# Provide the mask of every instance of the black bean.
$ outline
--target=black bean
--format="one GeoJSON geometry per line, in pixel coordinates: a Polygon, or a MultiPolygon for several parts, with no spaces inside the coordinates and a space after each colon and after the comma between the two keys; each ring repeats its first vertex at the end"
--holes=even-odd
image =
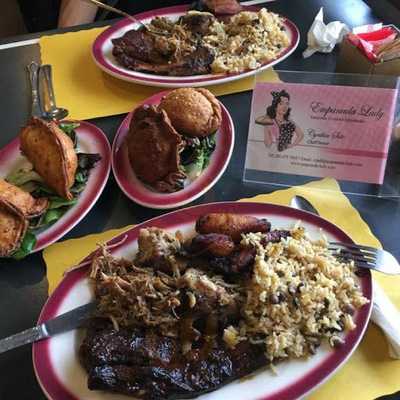
{"type": "Polygon", "coordinates": [[[344,305],[343,310],[343,311],[345,314],[354,315],[355,311],[354,305],[353,307],[350,303],[348,303],[344,305]]]}
{"type": "Polygon", "coordinates": [[[320,346],[321,342],[319,338],[313,337],[309,337],[307,338],[310,343],[312,343],[315,348],[320,346]]]}
{"type": "Polygon", "coordinates": [[[286,297],[284,293],[280,292],[278,295],[280,303],[281,302],[282,302],[286,300],[286,297]]]}
{"type": "Polygon", "coordinates": [[[341,338],[337,336],[333,337],[332,337],[330,342],[333,347],[337,348],[344,344],[344,340],[341,338]]]}
{"type": "Polygon", "coordinates": [[[293,297],[292,302],[292,303],[295,308],[299,308],[300,303],[298,299],[299,298],[293,297]]]}
{"type": "Polygon", "coordinates": [[[297,292],[300,293],[301,292],[301,288],[304,287],[304,283],[301,282],[297,287],[297,292]]]}
{"type": "Polygon", "coordinates": [[[329,299],[325,298],[324,299],[324,304],[325,308],[328,308],[330,304],[330,303],[329,299]]]}
{"type": "Polygon", "coordinates": [[[289,285],[288,288],[288,293],[293,296],[296,294],[297,290],[297,288],[295,286],[291,285],[289,285]]]}
{"type": "Polygon", "coordinates": [[[314,345],[313,344],[309,344],[308,349],[310,353],[310,354],[314,355],[316,354],[316,350],[314,345]]]}
{"type": "Polygon", "coordinates": [[[362,277],[366,275],[367,273],[367,269],[358,268],[355,272],[356,275],[360,277],[362,277]]]}
{"type": "Polygon", "coordinates": [[[276,270],[276,272],[279,277],[283,277],[285,275],[283,271],[278,270],[277,272],[276,270]]]}
{"type": "Polygon", "coordinates": [[[279,304],[280,300],[279,301],[279,296],[275,294],[271,294],[270,296],[270,300],[271,304],[279,304]]]}

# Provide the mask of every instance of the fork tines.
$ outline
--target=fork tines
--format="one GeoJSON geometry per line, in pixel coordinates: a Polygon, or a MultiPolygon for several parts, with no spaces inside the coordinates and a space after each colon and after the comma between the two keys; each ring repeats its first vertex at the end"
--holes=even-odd
{"type": "Polygon", "coordinates": [[[337,254],[345,259],[353,260],[357,266],[366,266],[364,267],[373,266],[375,263],[377,258],[376,249],[368,246],[356,245],[348,243],[330,242],[328,248],[330,250],[337,253],[337,254]]]}

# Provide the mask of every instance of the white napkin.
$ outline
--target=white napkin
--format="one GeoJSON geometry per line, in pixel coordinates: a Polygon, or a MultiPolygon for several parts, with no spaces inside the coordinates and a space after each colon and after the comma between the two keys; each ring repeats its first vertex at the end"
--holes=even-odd
{"type": "Polygon", "coordinates": [[[316,16],[307,36],[307,41],[308,47],[303,53],[303,57],[306,58],[311,56],[316,52],[328,53],[332,51],[336,44],[342,41],[343,37],[350,32],[349,28],[343,23],[339,21],[333,21],[326,25],[323,21],[323,9],[322,7],[316,16]]]}
{"type": "Polygon", "coordinates": [[[373,307],[371,317],[372,321],[381,328],[387,339],[390,357],[396,359],[400,359],[400,313],[393,304],[376,281],[374,281],[373,288],[373,307]]]}

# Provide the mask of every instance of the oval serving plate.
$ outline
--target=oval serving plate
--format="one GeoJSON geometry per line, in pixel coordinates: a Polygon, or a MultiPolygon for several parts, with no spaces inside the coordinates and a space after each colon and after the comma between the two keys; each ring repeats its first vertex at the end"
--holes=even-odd
{"type": "MultiPolygon", "coordinates": [[[[345,363],[357,347],[366,329],[372,308],[372,284],[370,272],[366,270],[362,277],[358,277],[362,292],[371,302],[358,310],[354,317],[357,327],[345,335],[345,342],[340,348],[333,350],[324,345],[319,348],[315,356],[309,358],[286,361],[277,365],[278,375],[267,369],[259,371],[248,378],[235,381],[215,391],[198,397],[203,400],[291,400],[299,398],[310,392],[326,380],[341,366],[345,363]]],[[[343,231],[333,224],[313,214],[283,206],[259,203],[233,202],[219,203],[205,204],[175,211],[140,224],[110,241],[114,246],[110,252],[114,255],[132,259],[137,249],[137,238],[141,228],[155,226],[174,232],[179,229],[184,235],[193,234],[195,221],[199,216],[212,212],[228,212],[247,215],[253,215],[260,218],[268,218],[274,228],[290,228],[300,219],[312,239],[320,238],[321,228],[328,239],[347,242],[352,241],[343,231]]],[[[48,399],[53,400],[123,400],[129,397],[98,391],[90,391],[87,387],[87,374],[79,362],[78,349],[83,337],[83,332],[76,330],[61,334],[44,341],[33,343],[33,362],[36,375],[40,384],[48,399]]],[[[92,297],[87,276],[88,268],[82,267],[67,274],[45,304],[38,321],[40,323],[88,302],[92,297]]]]}
{"type": "MultiPolygon", "coordinates": [[[[102,130],[87,122],[80,121],[80,126],[76,129],[78,140],[78,147],[80,152],[100,154],[102,158],[91,171],[87,184],[85,188],[78,198],[78,202],[69,210],[55,223],[36,234],[37,240],[36,246],[32,251],[32,253],[39,251],[55,242],[67,233],[79,223],[91,209],[101,194],[109,176],[111,163],[110,158],[111,151],[109,142],[102,130]]],[[[0,176],[3,177],[20,165],[27,162],[26,158],[20,153],[20,144],[19,137],[17,137],[3,148],[0,151],[0,176]]]]}
{"type": "MultiPolygon", "coordinates": [[[[178,207],[186,204],[194,200],[204,194],[214,185],[215,185],[225,170],[231,157],[234,145],[234,126],[230,115],[226,108],[220,103],[222,110],[222,120],[221,125],[216,135],[216,147],[211,157],[209,164],[199,177],[193,181],[188,183],[183,189],[172,193],[161,193],[153,190],[139,180],[135,174],[129,162],[127,149],[124,145],[124,141],[128,131],[131,118],[132,112],[128,114],[121,124],[114,139],[112,147],[112,156],[111,160],[113,172],[117,182],[121,189],[126,195],[130,199],[143,206],[156,209],[168,209],[178,207]]],[[[158,105],[162,97],[169,92],[160,92],[144,101],[143,104],[158,105]]]]}
{"type": "MultiPolygon", "coordinates": [[[[96,64],[105,72],[117,78],[127,81],[143,84],[148,86],[167,87],[194,87],[220,84],[251,76],[257,73],[275,65],[285,59],[294,52],[298,45],[300,36],[297,26],[290,19],[285,18],[284,25],[291,41],[289,45],[276,59],[265,63],[260,67],[254,70],[245,71],[241,73],[221,74],[211,74],[187,76],[172,76],[158,75],[134,71],[128,69],[118,64],[112,53],[113,46],[111,40],[122,36],[129,30],[137,28],[137,24],[128,19],[123,19],[102,32],[96,39],[92,47],[92,55],[96,64]]],[[[173,20],[185,14],[188,10],[188,6],[181,6],[167,7],[138,14],[134,17],[142,22],[146,23],[155,17],[167,17],[173,20]]],[[[257,11],[259,8],[251,7],[244,7],[244,11],[257,11]]]]}

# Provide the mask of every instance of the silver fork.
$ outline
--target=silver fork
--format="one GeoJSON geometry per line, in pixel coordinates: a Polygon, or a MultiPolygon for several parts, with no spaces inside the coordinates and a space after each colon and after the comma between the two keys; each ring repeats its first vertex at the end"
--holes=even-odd
{"type": "MultiPolygon", "coordinates": [[[[354,260],[356,267],[372,269],[387,274],[400,274],[400,266],[395,257],[390,253],[384,250],[371,247],[349,243],[330,242],[328,248],[330,250],[348,258],[354,260]]],[[[290,202],[291,207],[312,213],[316,215],[320,214],[308,200],[301,196],[297,195],[292,198],[291,203],[290,202]]]]}
{"type": "Polygon", "coordinates": [[[375,248],[356,244],[336,242],[329,242],[328,249],[333,252],[337,252],[338,254],[354,261],[357,267],[373,269],[386,274],[400,274],[400,266],[396,259],[392,254],[385,250],[375,248]]]}

